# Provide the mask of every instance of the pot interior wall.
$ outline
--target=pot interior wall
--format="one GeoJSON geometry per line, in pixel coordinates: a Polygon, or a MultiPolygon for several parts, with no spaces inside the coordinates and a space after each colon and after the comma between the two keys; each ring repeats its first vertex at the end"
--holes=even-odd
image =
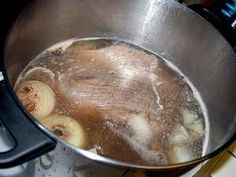
{"type": "Polygon", "coordinates": [[[40,52],[57,42],[76,37],[115,37],[121,40],[129,41],[137,45],[141,46],[162,56],[173,63],[190,79],[201,94],[207,106],[210,120],[210,137],[207,152],[211,152],[229,140],[235,132],[236,122],[235,114],[236,110],[236,57],[234,51],[220,34],[206,21],[183,6],[174,2],[168,0],[164,1],[154,0],[147,1],[139,0],[112,0],[108,1],[104,0],[97,1],[93,0],[88,0],[84,1],[78,0],[69,1],[59,0],[55,1],[47,0],[42,1],[35,1],[23,13],[14,26],[8,37],[5,53],[5,66],[10,83],[13,85],[18,75],[27,64],[40,52]]]}

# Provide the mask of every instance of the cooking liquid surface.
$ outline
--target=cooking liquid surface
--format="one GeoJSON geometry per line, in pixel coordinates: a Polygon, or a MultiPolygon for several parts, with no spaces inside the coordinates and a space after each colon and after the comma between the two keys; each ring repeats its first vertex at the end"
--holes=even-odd
{"type": "Polygon", "coordinates": [[[50,115],[65,115],[70,117],[77,121],[84,130],[85,142],[81,148],[88,150],[95,148],[97,153],[103,156],[122,161],[143,165],[162,165],[188,161],[202,156],[202,151],[205,134],[205,123],[201,105],[196,97],[194,92],[186,81],[185,77],[171,68],[165,61],[156,55],[135,46],[122,42],[104,39],[94,39],[90,40],[76,40],[65,43],[53,47],[46,50],[36,57],[24,70],[19,77],[15,86],[16,91],[20,84],[26,81],[35,80],[40,81],[46,84],[54,91],[56,98],[55,106],[50,115]]]}

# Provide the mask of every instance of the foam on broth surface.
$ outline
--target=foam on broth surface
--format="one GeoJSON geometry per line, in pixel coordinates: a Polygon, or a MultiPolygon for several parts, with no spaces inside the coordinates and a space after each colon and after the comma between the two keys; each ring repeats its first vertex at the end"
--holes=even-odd
{"type": "Polygon", "coordinates": [[[207,139],[206,133],[208,133],[207,112],[200,95],[191,82],[172,64],[152,53],[130,44],[108,39],[90,39],[76,40],[74,39],[54,45],[37,56],[24,70],[20,75],[16,83],[15,88],[17,91],[21,84],[27,81],[34,80],[40,81],[48,85],[54,91],[56,99],[55,109],[47,116],[56,115],[63,115],[71,117],[78,122],[84,131],[83,136],[84,142],[82,148],[89,150],[95,148],[98,154],[114,159],[141,165],[161,165],[170,164],[188,161],[202,156],[204,152],[203,144],[207,139]]]}

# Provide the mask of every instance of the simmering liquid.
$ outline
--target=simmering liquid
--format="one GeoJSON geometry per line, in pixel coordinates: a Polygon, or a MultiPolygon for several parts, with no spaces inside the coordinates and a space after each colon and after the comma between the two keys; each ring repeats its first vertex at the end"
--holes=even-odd
{"type": "MultiPolygon", "coordinates": [[[[72,144],[75,139],[82,140],[83,138],[83,143],[77,146],[87,150],[92,150],[100,155],[114,159],[141,165],[164,165],[188,161],[202,156],[205,136],[205,119],[202,102],[200,97],[196,90],[184,75],[175,69],[171,64],[152,53],[136,46],[126,43],[114,40],[104,39],[82,39],[78,40],[71,40],[57,44],[41,53],[30,63],[26,67],[17,80],[15,87],[16,92],[21,85],[28,81],[39,81],[49,86],[54,93],[55,99],[55,104],[52,110],[44,114],[37,114],[41,117],[34,116],[43,124],[47,121],[56,120],[54,116],[68,116],[77,122],[80,126],[83,132],[79,137],[73,137],[72,144]]],[[[59,131],[60,127],[66,128],[67,124],[60,123],[52,131],[57,135],[63,138],[63,131],[59,131]]],[[[31,112],[32,105],[24,104],[29,112],[31,112]]],[[[72,131],[68,136],[79,136],[72,131]]],[[[73,127],[74,124],[70,124],[69,128],[73,127]]],[[[29,90],[24,89],[24,92],[29,90]]]]}

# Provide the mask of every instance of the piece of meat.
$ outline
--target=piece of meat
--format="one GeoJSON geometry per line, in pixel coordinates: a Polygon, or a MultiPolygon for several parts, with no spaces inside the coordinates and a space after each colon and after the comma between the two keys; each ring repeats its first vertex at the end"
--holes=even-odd
{"type": "MultiPolygon", "coordinates": [[[[170,133],[175,123],[179,121],[179,110],[182,102],[181,94],[182,90],[181,79],[177,74],[165,65],[164,61],[159,60],[153,55],[128,47],[127,45],[121,44],[98,49],[79,49],[74,46],[65,53],[64,59],[71,60],[61,67],[61,72],[56,83],[64,104],[68,104],[68,108],[69,114],[74,114],[79,113],[84,117],[93,117],[90,111],[84,111],[86,107],[97,109],[100,113],[99,115],[101,119],[107,121],[107,126],[116,133],[121,134],[125,140],[130,142],[130,146],[141,153],[145,150],[150,151],[150,156],[153,156],[153,150],[158,151],[159,155],[155,154],[160,158],[160,164],[166,164],[166,159],[164,153],[166,140],[170,133]],[[146,122],[150,129],[152,137],[143,136],[146,140],[144,145],[137,142],[129,136],[132,131],[127,125],[132,118],[142,114],[142,120],[146,122]]],[[[143,157],[144,159],[150,157],[143,157]]]]}

